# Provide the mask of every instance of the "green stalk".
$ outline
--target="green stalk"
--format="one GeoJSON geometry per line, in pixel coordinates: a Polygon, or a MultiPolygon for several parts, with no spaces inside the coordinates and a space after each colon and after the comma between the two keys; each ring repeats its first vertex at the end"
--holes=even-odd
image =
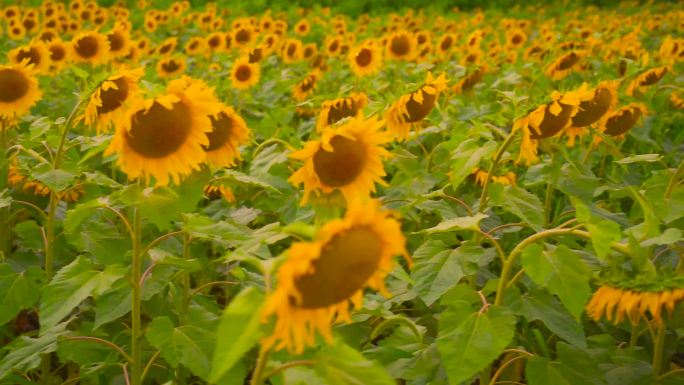
{"type": "Polygon", "coordinates": [[[138,208],[133,208],[133,237],[132,241],[133,245],[131,282],[132,288],[131,328],[131,385],[140,385],[142,372],[141,353],[140,342],[139,338],[141,334],[141,286],[142,264],[143,256],[141,252],[141,220],[138,208]]]}
{"type": "Polygon", "coordinates": [[[251,377],[250,385],[262,385],[264,377],[263,373],[269,358],[270,353],[270,349],[266,349],[263,345],[261,345],[255,368],[252,374],[252,379],[251,377]]]}
{"type": "Polygon", "coordinates": [[[666,333],[666,329],[662,321],[658,326],[656,338],[654,342],[653,367],[654,375],[656,379],[659,377],[662,367],[663,354],[665,338],[666,333]]]}
{"type": "MultiPolygon", "coordinates": [[[[182,290],[182,307],[180,316],[181,318],[181,322],[185,323],[185,316],[187,313],[191,296],[190,295],[190,289],[191,284],[190,279],[190,273],[186,271],[182,274],[181,278],[182,290]]],[[[183,244],[182,257],[185,261],[189,259],[189,249],[191,238],[190,234],[184,233],[183,244]]]]}
{"type": "Polygon", "coordinates": [[[479,203],[478,212],[479,213],[483,212],[486,206],[486,204],[488,189],[493,173],[498,165],[499,162],[508,146],[511,144],[516,135],[516,131],[512,131],[507,137],[501,145],[497,151],[494,157],[491,165],[488,171],[488,177],[486,178],[482,188],[482,191],[479,203]]]}
{"type": "MultiPolygon", "coordinates": [[[[9,241],[10,243],[9,219],[10,215],[8,206],[0,209],[0,262],[4,261],[8,256],[10,248],[9,241]]],[[[0,119],[0,147],[3,151],[6,160],[8,160],[7,153],[6,123],[4,119],[0,119]]],[[[0,191],[4,191],[8,186],[6,177],[0,183],[0,191]]],[[[3,175],[7,175],[8,163],[3,166],[4,171],[3,175]]]]}
{"type": "Polygon", "coordinates": [[[675,172],[671,178],[667,186],[664,196],[665,199],[669,199],[674,190],[674,189],[677,184],[679,180],[679,176],[683,173],[684,173],[684,158],[679,165],[675,172]]]}

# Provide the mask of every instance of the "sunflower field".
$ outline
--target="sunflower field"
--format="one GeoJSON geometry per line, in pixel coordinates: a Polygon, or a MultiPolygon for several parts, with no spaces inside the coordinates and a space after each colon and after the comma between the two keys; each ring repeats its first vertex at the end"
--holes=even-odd
{"type": "Polygon", "coordinates": [[[608,5],[495,2],[491,5],[440,1],[417,8],[406,1],[244,2],[25,0],[0,4],[0,385],[298,385],[684,385],[684,8],[680,2],[626,1],[608,5]]]}

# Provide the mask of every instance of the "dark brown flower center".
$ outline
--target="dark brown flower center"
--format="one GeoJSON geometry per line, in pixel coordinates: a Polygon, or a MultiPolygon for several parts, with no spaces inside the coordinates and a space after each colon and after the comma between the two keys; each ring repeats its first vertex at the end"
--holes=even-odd
{"type": "Polygon", "coordinates": [[[213,151],[221,147],[229,140],[233,126],[233,119],[225,113],[221,112],[217,117],[210,116],[212,124],[212,131],[206,134],[209,140],[209,146],[203,146],[205,151],[213,151]]]}
{"type": "Polygon", "coordinates": [[[9,103],[17,101],[27,94],[29,87],[28,79],[20,72],[11,68],[8,68],[0,70],[0,102],[9,103]]]}
{"type": "Polygon", "coordinates": [[[49,47],[50,55],[50,59],[55,62],[57,62],[61,61],[65,58],[66,54],[66,52],[63,46],[57,45],[52,45],[49,47]]]}
{"type": "Polygon", "coordinates": [[[595,93],[594,98],[588,101],[584,101],[580,103],[578,112],[576,114],[572,119],[572,125],[575,127],[586,127],[596,122],[607,112],[611,105],[612,99],[611,92],[605,88],[598,88],[595,93]]]}
{"type": "Polygon", "coordinates": [[[110,45],[110,49],[112,52],[116,52],[120,50],[124,47],[125,42],[124,38],[120,33],[114,32],[107,35],[107,39],[108,39],[110,45]]]}
{"type": "Polygon", "coordinates": [[[337,135],[333,137],[330,142],[333,152],[328,152],[321,148],[314,155],[313,159],[314,169],[321,182],[329,186],[336,187],[344,186],[354,181],[363,171],[365,164],[366,151],[364,146],[361,142],[337,135]]]}
{"type": "Polygon", "coordinates": [[[436,95],[433,95],[426,92],[422,92],[423,99],[421,103],[415,100],[417,93],[422,91],[418,91],[414,92],[412,96],[406,104],[407,111],[408,113],[404,115],[404,121],[408,123],[412,123],[421,121],[423,119],[428,115],[435,105],[436,99],[436,95]]]}
{"type": "Polygon", "coordinates": [[[462,91],[467,91],[471,89],[478,83],[481,81],[484,75],[484,71],[480,68],[478,68],[466,77],[463,81],[461,88],[462,91]]]}
{"type": "Polygon", "coordinates": [[[240,29],[235,35],[235,39],[239,44],[243,44],[249,41],[251,37],[251,36],[250,32],[246,29],[240,29]]]}
{"type": "Polygon", "coordinates": [[[620,135],[625,133],[633,127],[641,116],[642,112],[638,109],[625,109],[620,112],[607,119],[605,126],[605,134],[612,136],[620,135]]]}
{"type": "Polygon", "coordinates": [[[184,144],[191,131],[192,119],[190,108],[184,102],[180,101],[173,104],[172,109],[167,109],[155,101],[151,107],[146,113],[143,109],[132,116],[131,129],[125,135],[127,144],[139,155],[148,158],[162,158],[175,152],[184,144]]]}
{"type": "Polygon", "coordinates": [[[17,57],[17,61],[20,62],[28,58],[29,64],[34,64],[35,66],[39,66],[42,60],[41,55],[37,48],[33,47],[27,49],[23,49],[18,52],[17,57]]]}
{"type": "Polygon", "coordinates": [[[117,109],[121,106],[128,96],[129,90],[128,82],[123,78],[119,78],[113,81],[119,89],[111,88],[101,91],[100,96],[102,101],[102,105],[97,107],[98,114],[108,113],[117,109]]]}
{"type": "Polygon", "coordinates": [[[86,36],[76,41],[75,48],[76,53],[81,57],[87,59],[96,56],[99,50],[99,46],[98,42],[96,38],[92,36],[86,36]]]}
{"type": "Polygon", "coordinates": [[[174,60],[169,60],[169,61],[162,63],[161,68],[162,66],[163,71],[167,73],[173,73],[179,69],[181,65],[174,60]]]}
{"type": "Polygon", "coordinates": [[[390,49],[394,55],[400,57],[407,56],[410,52],[410,42],[409,37],[404,35],[393,37],[390,43],[390,49]]]}
{"type": "Polygon", "coordinates": [[[536,139],[541,139],[551,137],[555,135],[564,128],[566,127],[573,111],[573,107],[562,103],[559,103],[562,109],[558,115],[554,115],[549,111],[550,105],[547,105],[543,119],[539,126],[541,133],[540,135],[534,129],[530,130],[531,138],[536,139]]]}
{"type": "Polygon", "coordinates": [[[560,70],[565,70],[570,68],[574,66],[579,60],[579,56],[575,52],[571,52],[563,57],[558,64],[557,69],[560,70]]]}
{"type": "Polygon", "coordinates": [[[211,48],[215,49],[220,46],[221,42],[221,40],[219,36],[213,36],[208,40],[208,44],[211,48]]]}
{"type": "Polygon", "coordinates": [[[237,69],[235,73],[235,77],[240,81],[243,82],[247,81],[251,78],[252,72],[249,66],[245,65],[240,65],[237,69]]]}
{"type": "Polygon", "coordinates": [[[345,118],[354,116],[358,113],[359,107],[355,100],[351,98],[345,98],[330,107],[327,120],[327,124],[331,125],[345,118]]]}
{"type": "Polygon", "coordinates": [[[522,43],[523,38],[521,35],[517,34],[516,34],[512,37],[511,42],[512,44],[517,46],[518,45],[521,43],[522,43]]]}
{"type": "Polygon", "coordinates": [[[453,40],[451,36],[445,36],[447,37],[443,38],[440,44],[440,47],[442,51],[446,51],[447,50],[452,46],[453,42],[453,40]]]}
{"type": "Polygon", "coordinates": [[[335,40],[329,45],[328,50],[331,53],[336,53],[339,48],[339,41],[335,40]]]}
{"type": "Polygon", "coordinates": [[[356,63],[361,67],[365,67],[369,65],[372,61],[372,52],[369,48],[364,48],[359,51],[355,58],[356,63]]]}
{"type": "Polygon", "coordinates": [[[644,78],[639,84],[641,86],[648,86],[656,83],[667,73],[667,69],[666,67],[663,69],[654,69],[647,72],[645,77],[644,78]]]}
{"type": "Polygon", "coordinates": [[[348,299],[364,287],[369,278],[371,278],[377,269],[382,255],[382,241],[378,234],[370,227],[362,225],[353,227],[336,235],[322,247],[320,258],[313,262],[313,272],[295,279],[295,286],[301,295],[302,302],[298,305],[307,309],[314,309],[327,307],[348,299]]]}

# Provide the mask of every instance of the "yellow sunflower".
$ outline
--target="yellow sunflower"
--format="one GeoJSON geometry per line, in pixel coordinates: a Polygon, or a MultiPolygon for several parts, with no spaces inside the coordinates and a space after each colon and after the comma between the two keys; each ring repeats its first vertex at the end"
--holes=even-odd
{"type": "Polygon", "coordinates": [[[451,55],[454,47],[456,43],[456,39],[454,34],[443,34],[440,38],[437,44],[437,52],[439,53],[440,57],[444,59],[448,59],[451,55]]]}
{"type": "Polygon", "coordinates": [[[391,137],[385,132],[380,132],[383,122],[375,117],[364,120],[358,116],[340,124],[328,127],[321,133],[321,139],[307,142],[303,149],[291,154],[291,158],[304,161],[304,165],[292,174],[289,181],[296,186],[304,184],[304,195],[302,199],[302,205],[306,204],[312,192],[327,194],[339,189],[348,203],[362,197],[367,197],[369,193],[375,191],[375,183],[384,184],[382,177],[386,175],[384,169],[382,160],[390,155],[388,151],[381,146],[390,141],[391,137]]]}
{"type": "Polygon", "coordinates": [[[106,63],[109,59],[110,51],[109,42],[106,36],[96,32],[92,31],[82,33],[72,39],[71,45],[72,51],[72,58],[77,61],[96,65],[106,63]]]}
{"type": "Polygon", "coordinates": [[[417,42],[414,34],[404,30],[400,30],[393,33],[388,37],[386,45],[386,57],[392,60],[398,60],[411,61],[417,53],[417,42]]]}
{"type": "Polygon", "coordinates": [[[212,126],[212,131],[206,134],[210,142],[203,147],[206,153],[207,162],[218,167],[229,167],[234,165],[236,159],[241,159],[238,147],[243,144],[249,142],[250,132],[243,118],[229,106],[223,106],[220,110],[210,117],[212,126]]]}
{"type": "Polygon", "coordinates": [[[372,75],[378,72],[382,66],[382,51],[379,45],[374,40],[369,40],[351,50],[348,57],[349,65],[353,73],[358,77],[372,75]]]}
{"type": "Polygon", "coordinates": [[[635,77],[629,84],[627,88],[626,93],[631,96],[643,93],[647,87],[656,83],[662,79],[668,71],[668,66],[662,66],[644,71],[635,77]]]}
{"type": "Polygon", "coordinates": [[[206,198],[212,200],[219,199],[221,198],[225,200],[230,203],[235,203],[236,199],[231,189],[228,187],[218,184],[209,184],[204,187],[203,192],[206,198]]]}
{"type": "Polygon", "coordinates": [[[453,91],[457,94],[466,93],[472,90],[474,86],[480,82],[483,78],[486,71],[486,66],[480,66],[465,76],[456,83],[453,87],[453,91]]]}
{"type": "Polygon", "coordinates": [[[50,68],[52,72],[58,72],[62,69],[69,63],[70,59],[70,54],[71,50],[68,43],[61,41],[61,39],[54,39],[47,43],[47,48],[49,52],[50,64],[50,68]]]}
{"type": "Polygon", "coordinates": [[[206,42],[207,47],[209,48],[211,52],[221,52],[227,49],[226,44],[230,42],[230,40],[226,41],[226,34],[222,32],[214,32],[207,37],[206,42]]]}
{"type": "Polygon", "coordinates": [[[314,70],[306,76],[303,80],[296,84],[293,90],[293,97],[296,101],[301,102],[307,99],[310,94],[314,91],[317,82],[320,77],[320,73],[318,70],[314,70]]]}
{"type": "Polygon", "coordinates": [[[257,33],[249,26],[245,25],[244,27],[238,28],[234,31],[232,39],[233,45],[239,48],[247,47],[256,41],[257,37],[257,33]]]}
{"type": "Polygon", "coordinates": [[[128,31],[120,26],[118,26],[105,35],[109,43],[110,53],[111,57],[116,58],[124,56],[129,53],[130,41],[130,36],[128,31]]]}
{"type": "Polygon", "coordinates": [[[551,79],[556,80],[562,79],[569,75],[574,70],[576,65],[582,57],[582,53],[579,51],[572,51],[568,53],[561,56],[554,61],[546,67],[545,72],[551,79]]]}
{"type": "Polygon", "coordinates": [[[551,96],[552,100],[550,103],[543,104],[535,108],[523,117],[515,121],[513,125],[513,132],[520,130],[522,131],[522,140],[518,161],[523,160],[529,165],[538,159],[537,155],[538,140],[551,137],[571,126],[572,122],[572,117],[577,113],[580,102],[580,95],[576,92],[570,92],[563,94],[554,90],[551,96]]]}
{"type": "Polygon", "coordinates": [[[277,287],[269,296],[262,314],[265,323],[275,314],[276,320],[273,333],[262,341],[266,348],[287,349],[293,353],[299,354],[307,347],[314,345],[316,334],[320,333],[328,343],[332,340],[331,325],[337,322],[349,322],[350,305],[358,309],[362,304],[364,288],[368,287],[377,290],[384,295],[389,295],[384,284],[384,279],[394,266],[393,257],[400,255],[408,257],[405,247],[405,240],[398,222],[392,212],[380,209],[378,202],[372,201],[362,205],[355,205],[349,208],[344,218],[331,221],[322,226],[313,241],[294,243],[287,252],[289,258],[280,268],[277,275],[277,287]]]}
{"type": "Polygon", "coordinates": [[[184,76],[169,82],[165,93],[155,98],[134,102],[118,120],[115,134],[106,152],[107,155],[115,153],[119,155],[117,163],[130,179],[144,178],[147,184],[153,176],[157,185],[167,185],[170,177],[177,185],[182,177],[199,168],[206,156],[203,146],[209,145],[207,133],[212,131],[212,124],[209,116],[216,114],[221,107],[211,88],[201,81],[184,76]]]}
{"type": "Polygon", "coordinates": [[[565,129],[565,134],[569,137],[568,146],[573,146],[575,142],[576,137],[585,135],[587,131],[586,127],[590,126],[598,121],[616,105],[617,101],[617,82],[605,81],[599,84],[595,89],[589,90],[587,84],[583,83],[581,87],[577,90],[580,100],[577,113],[571,119],[571,126],[565,129]]]}
{"type": "Polygon", "coordinates": [[[508,49],[516,50],[520,48],[524,45],[527,40],[527,36],[523,30],[519,29],[515,29],[506,33],[506,45],[508,49]]]}
{"type": "Polygon", "coordinates": [[[176,48],[178,43],[178,39],[175,37],[170,37],[165,40],[157,49],[157,53],[160,55],[165,56],[170,55],[174,52],[176,48]]]}
{"type": "Polygon", "coordinates": [[[294,29],[295,33],[300,36],[305,36],[310,32],[311,28],[310,23],[305,19],[301,19],[296,25],[295,23],[294,29]]]}
{"type": "Polygon", "coordinates": [[[50,54],[47,48],[47,45],[41,41],[36,41],[27,46],[14,48],[8,54],[10,63],[16,65],[25,61],[31,66],[31,70],[40,74],[48,71],[50,64],[50,54]]]}
{"type": "Polygon", "coordinates": [[[646,115],[647,109],[645,105],[638,103],[630,103],[630,104],[605,115],[598,124],[598,129],[605,134],[611,136],[622,136],[627,133],[630,129],[636,125],[643,115],[646,115]]]}
{"type": "Polygon", "coordinates": [[[172,77],[180,74],[184,72],[186,67],[185,60],[179,57],[179,58],[168,57],[161,59],[157,62],[156,68],[158,76],[162,78],[172,77]]]}
{"type": "Polygon", "coordinates": [[[0,118],[7,119],[12,119],[23,115],[28,112],[33,105],[41,98],[42,94],[37,81],[31,72],[29,64],[27,68],[27,60],[17,65],[0,65],[0,118]]]}
{"type": "Polygon", "coordinates": [[[313,43],[308,43],[304,45],[302,53],[302,59],[306,60],[310,60],[315,55],[318,53],[318,47],[316,43],[312,42],[313,43]]]}
{"type": "Polygon", "coordinates": [[[138,91],[138,81],[144,74],[144,68],[139,68],[128,70],[122,70],[103,81],[94,91],[90,97],[86,107],[84,116],[85,124],[89,126],[95,126],[98,133],[110,131],[111,125],[124,110],[124,105],[134,99],[138,91]]]}
{"type": "MultiPolygon", "coordinates": [[[[517,177],[515,173],[510,171],[503,175],[495,175],[491,176],[491,182],[506,185],[515,185],[517,181],[517,177]]],[[[485,184],[490,175],[488,171],[478,168],[476,168],[471,174],[475,177],[475,182],[481,186],[485,184]]]]}
{"type": "Polygon", "coordinates": [[[322,102],[321,110],[317,122],[316,129],[319,133],[324,128],[333,124],[345,118],[352,117],[363,117],[363,109],[366,105],[368,101],[367,95],[364,93],[355,93],[348,97],[342,98],[322,102]]]}
{"type": "Polygon", "coordinates": [[[672,92],[670,96],[670,100],[672,104],[672,106],[676,109],[684,109],[684,98],[681,97],[674,92],[672,92]]]}
{"type": "Polygon", "coordinates": [[[407,94],[403,95],[388,108],[384,115],[388,127],[399,140],[407,140],[411,127],[420,123],[432,110],[436,104],[440,93],[447,88],[447,79],[444,73],[434,78],[431,72],[428,72],[424,85],[417,90],[407,94]]]}
{"type": "Polygon", "coordinates": [[[282,57],[284,64],[293,63],[301,59],[303,54],[303,46],[301,41],[297,39],[286,39],[282,45],[280,56],[282,57]]]}
{"type": "Polygon", "coordinates": [[[199,36],[194,36],[188,40],[184,47],[185,54],[189,56],[195,56],[201,54],[207,53],[207,46],[206,41],[203,37],[199,36]]]}
{"type": "Polygon", "coordinates": [[[330,36],[326,37],[324,45],[326,54],[331,57],[334,57],[340,54],[340,48],[342,44],[342,38],[339,36],[330,36]]]}
{"type": "Polygon", "coordinates": [[[666,308],[671,316],[675,306],[684,299],[684,289],[676,288],[654,291],[640,291],[604,285],[595,292],[586,308],[589,315],[597,322],[604,317],[610,322],[618,324],[625,320],[629,320],[632,325],[637,325],[647,315],[659,325],[662,321],[662,316],[666,308]]]}
{"type": "Polygon", "coordinates": [[[234,62],[231,71],[231,80],[233,87],[242,90],[247,89],[257,84],[260,79],[260,68],[258,63],[250,63],[248,57],[241,57],[234,62]]]}

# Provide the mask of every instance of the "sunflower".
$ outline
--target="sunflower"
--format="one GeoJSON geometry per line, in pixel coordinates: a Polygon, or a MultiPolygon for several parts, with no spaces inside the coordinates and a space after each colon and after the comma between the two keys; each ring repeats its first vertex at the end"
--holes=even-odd
{"type": "Polygon", "coordinates": [[[109,60],[110,51],[108,37],[97,32],[92,31],[82,33],[72,39],[71,45],[72,49],[72,58],[77,61],[88,63],[93,65],[102,64],[109,60]]]}
{"type": "Polygon", "coordinates": [[[121,26],[118,26],[105,35],[109,43],[111,57],[116,58],[124,56],[129,53],[130,41],[130,36],[128,31],[121,26]]]}
{"type": "Polygon", "coordinates": [[[643,115],[647,114],[647,108],[643,104],[635,103],[630,103],[630,104],[605,115],[599,123],[599,130],[605,134],[611,136],[621,136],[627,133],[630,129],[636,125],[643,115]]]}
{"type": "Polygon", "coordinates": [[[243,118],[236,113],[230,106],[223,106],[219,111],[210,117],[212,127],[212,131],[206,134],[210,142],[203,147],[206,153],[206,158],[209,164],[219,167],[229,167],[234,165],[236,159],[241,159],[238,148],[238,146],[248,142],[250,137],[250,132],[243,118]]]}
{"type": "Polygon", "coordinates": [[[262,314],[263,322],[267,322],[272,315],[277,317],[273,333],[262,341],[267,348],[286,349],[297,354],[302,352],[306,347],[315,345],[316,332],[320,333],[329,343],[332,339],[331,327],[334,322],[349,322],[350,304],[357,309],[362,305],[364,288],[368,287],[388,295],[383,281],[394,265],[393,256],[401,255],[408,259],[404,238],[399,223],[392,212],[380,209],[377,202],[373,201],[368,204],[356,205],[349,208],[344,218],[331,221],[322,226],[313,241],[294,243],[287,252],[288,259],[280,268],[277,275],[277,288],[269,295],[262,314]]]}
{"type": "Polygon", "coordinates": [[[228,48],[225,43],[229,44],[230,40],[225,39],[226,34],[222,32],[214,32],[207,37],[206,41],[206,45],[210,51],[215,53],[223,51],[228,48]]]}
{"type": "Polygon", "coordinates": [[[260,76],[260,68],[258,64],[254,63],[250,63],[248,57],[241,57],[234,62],[231,71],[231,80],[233,87],[242,90],[250,88],[259,82],[260,76]]]}
{"type": "Polygon", "coordinates": [[[184,72],[186,67],[185,61],[183,58],[179,58],[167,57],[169,58],[164,58],[158,61],[156,68],[158,76],[162,78],[171,77],[178,75],[184,72]]]}
{"type": "Polygon", "coordinates": [[[366,105],[368,101],[367,95],[364,93],[355,93],[349,97],[336,99],[329,101],[325,101],[322,103],[321,110],[317,123],[316,129],[319,133],[324,127],[329,126],[345,118],[352,117],[359,117],[363,116],[363,109],[366,105]]]}
{"type": "Polygon", "coordinates": [[[388,38],[386,44],[386,57],[392,60],[398,60],[411,61],[415,56],[417,52],[417,42],[415,36],[411,33],[405,30],[401,30],[391,34],[388,38]]]}
{"type": "Polygon", "coordinates": [[[618,324],[627,319],[633,325],[639,324],[640,320],[648,315],[657,324],[661,324],[665,308],[671,316],[677,304],[684,300],[684,289],[676,287],[659,290],[637,290],[629,288],[623,288],[611,285],[602,285],[594,294],[586,307],[588,313],[596,322],[604,317],[610,322],[618,324]]]}
{"type": "Polygon", "coordinates": [[[314,70],[306,76],[303,80],[296,84],[293,90],[293,97],[296,101],[301,102],[307,99],[310,94],[314,91],[317,82],[320,77],[320,73],[318,70],[314,70]]]}
{"type": "Polygon", "coordinates": [[[282,45],[280,56],[282,57],[284,63],[293,63],[301,59],[303,54],[303,46],[301,41],[297,39],[286,39],[282,45]]]}
{"type": "Polygon", "coordinates": [[[111,125],[124,110],[124,105],[133,100],[138,92],[138,81],[144,74],[144,68],[138,68],[130,70],[122,70],[103,81],[93,92],[90,97],[86,107],[84,116],[85,124],[89,126],[95,126],[98,132],[104,132],[109,131],[111,125]]]}
{"type": "Polygon", "coordinates": [[[50,60],[49,58],[50,54],[45,43],[41,41],[37,41],[26,46],[13,49],[8,54],[10,63],[15,65],[26,61],[31,65],[31,70],[39,74],[44,73],[49,69],[50,64],[50,60]]]}
{"type": "Polygon", "coordinates": [[[524,160],[528,165],[537,160],[537,152],[538,140],[551,137],[557,134],[572,125],[572,118],[577,113],[580,102],[580,95],[576,92],[570,92],[563,94],[554,90],[551,96],[552,100],[550,103],[543,104],[535,108],[523,117],[515,121],[513,125],[513,132],[521,130],[523,134],[519,156],[518,160],[524,160]]]}
{"type": "Polygon", "coordinates": [[[643,93],[647,87],[656,83],[662,79],[668,71],[668,66],[663,66],[661,67],[653,68],[642,72],[633,79],[629,84],[627,88],[626,93],[631,96],[643,93]]]}
{"type": "Polygon", "coordinates": [[[428,73],[424,85],[417,90],[407,94],[403,95],[388,108],[384,115],[388,127],[399,140],[407,140],[411,127],[418,124],[429,114],[436,104],[439,94],[447,88],[447,82],[446,75],[443,73],[435,79],[430,71],[428,73]]]}
{"type": "Polygon", "coordinates": [[[203,192],[206,198],[212,200],[219,199],[221,198],[225,200],[230,203],[235,203],[236,199],[231,189],[228,187],[218,184],[209,184],[204,187],[203,192]]]}
{"type": "Polygon", "coordinates": [[[483,65],[478,67],[467,75],[460,79],[457,84],[453,86],[453,91],[458,94],[468,92],[472,90],[474,86],[480,82],[483,78],[487,68],[483,65]]]}
{"type": "MultiPolygon", "coordinates": [[[[515,185],[517,181],[517,177],[515,173],[510,171],[503,175],[495,175],[491,176],[491,182],[506,185],[515,185]]],[[[488,171],[478,168],[476,168],[471,174],[475,177],[475,182],[481,186],[483,186],[490,177],[490,175],[488,171]]]]}
{"type": "Polygon", "coordinates": [[[527,40],[527,36],[523,30],[519,29],[515,29],[512,31],[508,31],[506,34],[506,45],[509,49],[516,50],[520,48],[524,45],[527,40]]]}
{"type": "Polygon", "coordinates": [[[384,184],[381,177],[386,176],[381,159],[389,157],[389,152],[381,146],[391,140],[390,136],[380,130],[384,123],[375,117],[364,120],[359,117],[354,117],[342,124],[326,127],[321,135],[321,139],[307,142],[303,149],[291,154],[291,158],[305,161],[304,165],[290,176],[289,181],[296,186],[304,184],[304,195],[302,199],[302,204],[306,204],[312,192],[328,194],[338,190],[342,193],[348,203],[360,197],[365,197],[375,190],[374,183],[384,184]]]}
{"type": "Polygon", "coordinates": [[[17,65],[0,65],[0,118],[6,119],[10,119],[18,117],[28,112],[33,105],[41,98],[42,94],[36,79],[31,72],[30,65],[27,66],[27,60],[17,65]]]}
{"type": "Polygon", "coordinates": [[[8,26],[8,31],[9,37],[13,40],[23,40],[26,35],[26,31],[24,27],[20,24],[16,23],[18,24],[8,26]]]}
{"type": "Polygon", "coordinates": [[[326,37],[324,45],[326,54],[331,57],[334,57],[340,54],[340,47],[342,44],[342,38],[339,36],[326,37]]]}
{"type": "Polygon", "coordinates": [[[588,85],[584,82],[577,92],[580,98],[580,102],[577,113],[571,119],[571,126],[565,129],[565,134],[569,137],[568,146],[573,146],[577,136],[581,136],[585,135],[587,131],[587,127],[597,122],[617,104],[617,85],[615,82],[605,81],[599,84],[595,89],[587,90],[588,85]]]}
{"type": "Polygon", "coordinates": [[[362,77],[375,74],[379,71],[382,66],[382,51],[379,45],[374,40],[369,40],[350,51],[348,58],[350,67],[353,73],[358,77],[362,77]]]}
{"type": "Polygon", "coordinates": [[[437,44],[437,51],[442,59],[448,59],[451,55],[454,47],[456,43],[456,39],[454,34],[443,34],[440,38],[437,44]]]}
{"type": "Polygon", "coordinates": [[[672,92],[670,96],[670,100],[672,104],[672,106],[676,109],[684,109],[684,98],[681,97],[674,92],[672,92]]]}
{"type": "Polygon", "coordinates": [[[310,24],[309,23],[306,19],[301,19],[296,25],[295,23],[294,29],[295,33],[300,36],[305,36],[310,32],[311,28],[310,24]]]}
{"type": "Polygon", "coordinates": [[[239,28],[235,30],[233,34],[232,41],[236,47],[240,48],[247,47],[256,41],[257,37],[257,33],[249,26],[245,25],[244,27],[239,28]]]}
{"type": "Polygon", "coordinates": [[[568,53],[561,56],[546,67],[545,72],[550,78],[554,80],[558,80],[564,78],[570,74],[574,69],[576,64],[581,60],[582,54],[580,51],[572,51],[568,53]]]}
{"type": "Polygon", "coordinates": [[[110,145],[105,152],[106,156],[115,153],[119,155],[117,163],[130,179],[144,178],[147,184],[153,176],[157,185],[167,185],[170,177],[177,185],[182,177],[199,168],[206,156],[204,146],[210,145],[207,133],[212,131],[211,115],[215,115],[221,107],[214,94],[213,89],[201,81],[184,76],[169,82],[165,93],[155,98],[137,101],[120,116],[116,125],[116,131],[110,145]]]}
{"type": "Polygon", "coordinates": [[[203,37],[199,36],[194,36],[187,41],[184,47],[185,54],[189,56],[195,56],[201,53],[207,53],[207,46],[206,41],[203,37]]]}
{"type": "MultiPolygon", "coordinates": [[[[45,185],[41,182],[33,179],[28,176],[17,167],[16,164],[10,164],[8,170],[8,184],[16,189],[20,189],[27,193],[37,196],[41,196],[43,197],[49,195],[51,192],[50,188],[45,185]]],[[[84,193],[83,186],[79,183],[57,193],[57,196],[60,200],[68,202],[76,202],[84,193]]]]}

